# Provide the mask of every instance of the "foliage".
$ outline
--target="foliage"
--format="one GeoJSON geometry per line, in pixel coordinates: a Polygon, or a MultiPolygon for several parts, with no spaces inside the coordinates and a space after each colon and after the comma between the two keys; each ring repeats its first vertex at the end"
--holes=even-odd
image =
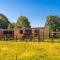
{"type": "Polygon", "coordinates": [[[47,16],[45,26],[46,27],[53,31],[59,31],[60,29],[60,18],[58,16],[54,16],[50,15],[51,16],[47,16]]]}
{"type": "Polygon", "coordinates": [[[7,17],[5,15],[1,14],[0,15],[0,28],[5,29],[7,29],[7,27],[10,22],[9,22],[7,17]]]}
{"type": "Polygon", "coordinates": [[[8,25],[8,29],[9,29],[13,30],[15,27],[15,23],[11,23],[8,25]]]}
{"type": "Polygon", "coordinates": [[[16,26],[17,27],[26,28],[30,28],[31,26],[30,27],[30,22],[29,22],[27,17],[23,16],[20,16],[17,21],[16,26]]]}

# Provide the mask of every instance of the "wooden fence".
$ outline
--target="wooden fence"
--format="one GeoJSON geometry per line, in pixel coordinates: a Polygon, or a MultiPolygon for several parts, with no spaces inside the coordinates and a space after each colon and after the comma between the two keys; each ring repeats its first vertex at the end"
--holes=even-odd
{"type": "Polygon", "coordinates": [[[0,36],[0,40],[2,41],[6,41],[10,40],[11,42],[11,40],[22,41],[42,41],[48,39],[49,39],[48,35],[41,34],[37,35],[38,34],[34,35],[26,35],[26,34],[22,36],[21,35],[9,36],[10,35],[0,36]]]}
{"type": "Polygon", "coordinates": [[[10,34],[6,35],[1,35],[0,37],[0,41],[49,41],[50,38],[52,41],[56,38],[55,37],[60,39],[60,33],[56,32],[53,32],[48,34],[44,34],[44,31],[43,33],[37,34],[34,35],[34,34],[27,35],[25,34],[21,36],[22,35],[8,35],[10,34]]]}

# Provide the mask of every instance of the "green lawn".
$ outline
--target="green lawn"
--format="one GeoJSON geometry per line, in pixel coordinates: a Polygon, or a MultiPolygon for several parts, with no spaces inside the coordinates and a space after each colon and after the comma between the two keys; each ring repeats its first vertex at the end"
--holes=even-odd
{"type": "Polygon", "coordinates": [[[16,60],[16,56],[17,56],[17,60],[60,60],[60,43],[54,42],[55,43],[47,42],[9,42],[3,41],[5,42],[1,41],[0,42],[0,60],[16,60]]]}

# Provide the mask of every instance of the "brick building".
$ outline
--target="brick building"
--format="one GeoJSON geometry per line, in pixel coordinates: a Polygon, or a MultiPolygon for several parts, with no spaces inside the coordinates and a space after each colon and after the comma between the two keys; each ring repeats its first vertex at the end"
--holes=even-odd
{"type": "Polygon", "coordinates": [[[15,39],[19,39],[23,40],[20,38],[28,39],[32,38],[33,40],[38,39],[42,40],[43,39],[49,38],[49,30],[43,27],[38,27],[40,28],[16,28],[12,31],[13,30],[4,29],[0,29],[0,39],[2,39],[2,37],[7,38],[12,38],[13,37],[15,39]]]}

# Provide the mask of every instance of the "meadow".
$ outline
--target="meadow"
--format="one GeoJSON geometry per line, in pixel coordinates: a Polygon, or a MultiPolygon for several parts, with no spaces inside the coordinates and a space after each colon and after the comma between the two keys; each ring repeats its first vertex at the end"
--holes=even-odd
{"type": "Polygon", "coordinates": [[[0,60],[60,60],[60,43],[56,42],[52,43],[53,42],[14,42],[8,41],[10,42],[6,41],[2,42],[4,41],[0,41],[0,60]]]}

